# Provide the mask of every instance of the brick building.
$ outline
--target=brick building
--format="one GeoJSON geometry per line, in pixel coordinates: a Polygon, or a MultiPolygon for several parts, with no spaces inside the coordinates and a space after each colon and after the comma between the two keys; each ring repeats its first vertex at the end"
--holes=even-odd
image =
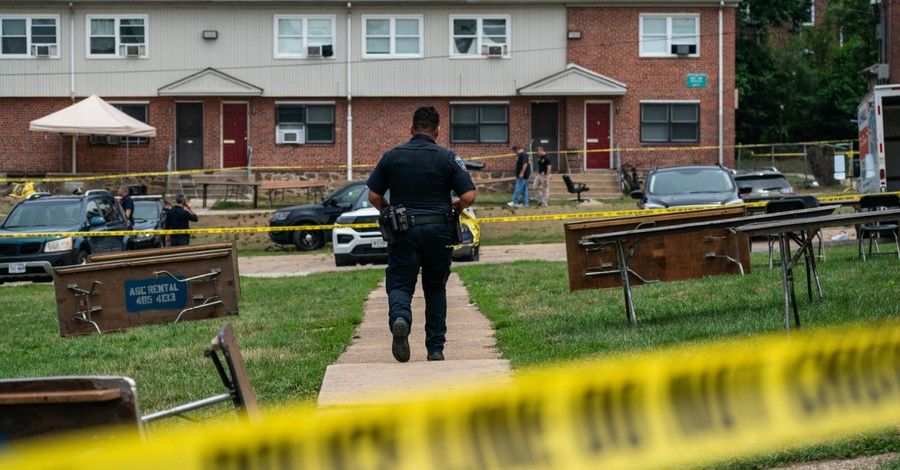
{"type": "Polygon", "coordinates": [[[466,158],[483,159],[491,170],[510,170],[512,144],[540,145],[559,155],[561,170],[608,170],[616,167],[613,149],[620,149],[621,161],[643,168],[680,163],[733,163],[735,88],[734,44],[736,0],[647,0],[633,4],[614,0],[523,2],[422,2],[266,1],[60,1],[0,0],[0,172],[37,174],[72,171],[72,152],[77,153],[77,172],[164,171],[170,163],[175,170],[279,166],[309,172],[367,173],[385,149],[408,138],[411,111],[423,104],[436,105],[443,118],[440,142],[466,158]],[[28,132],[28,123],[94,93],[157,130],[156,138],[71,137],[28,132]]]}

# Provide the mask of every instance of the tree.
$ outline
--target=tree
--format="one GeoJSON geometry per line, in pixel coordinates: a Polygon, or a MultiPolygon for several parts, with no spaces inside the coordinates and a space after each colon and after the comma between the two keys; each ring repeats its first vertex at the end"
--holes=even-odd
{"type": "Polygon", "coordinates": [[[801,26],[805,6],[796,0],[744,0],[738,21],[742,32],[736,43],[736,83],[741,99],[736,116],[736,137],[738,142],[753,143],[851,139],[857,134],[853,121],[857,104],[866,91],[866,80],[858,73],[877,59],[877,53],[874,35],[876,18],[869,0],[829,0],[821,21],[812,26],[801,26]]]}

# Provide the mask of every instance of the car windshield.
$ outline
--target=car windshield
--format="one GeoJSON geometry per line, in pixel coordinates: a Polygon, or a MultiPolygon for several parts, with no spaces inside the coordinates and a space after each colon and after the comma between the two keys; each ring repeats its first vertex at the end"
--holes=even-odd
{"type": "Polygon", "coordinates": [[[46,200],[23,203],[15,207],[5,220],[3,228],[18,228],[78,225],[81,221],[81,204],[79,200],[60,200],[50,201],[46,200]]]}
{"type": "Polygon", "coordinates": [[[327,197],[326,200],[330,199],[338,203],[348,203],[352,204],[355,203],[362,193],[367,191],[367,187],[363,184],[357,184],[345,186],[337,190],[327,197]]]}
{"type": "Polygon", "coordinates": [[[650,193],[658,195],[669,195],[734,191],[734,186],[732,178],[726,171],[716,168],[709,169],[680,169],[654,173],[648,184],[650,193]]]}
{"type": "Polygon", "coordinates": [[[790,185],[784,177],[779,175],[756,175],[752,176],[740,176],[735,178],[739,183],[740,186],[744,187],[748,186],[752,188],[752,192],[771,191],[790,188],[790,185]]]}
{"type": "Polygon", "coordinates": [[[133,216],[134,219],[151,220],[159,219],[159,204],[154,201],[135,201],[134,213],[133,216]]]}

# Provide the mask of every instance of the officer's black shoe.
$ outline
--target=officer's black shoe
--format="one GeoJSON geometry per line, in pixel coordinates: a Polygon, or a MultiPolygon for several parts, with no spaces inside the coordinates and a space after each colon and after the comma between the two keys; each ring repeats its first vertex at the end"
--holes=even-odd
{"type": "Polygon", "coordinates": [[[391,331],[393,336],[392,351],[394,358],[399,362],[408,362],[410,358],[410,349],[408,341],[409,330],[409,326],[405,319],[399,318],[391,325],[391,331]]]}
{"type": "Polygon", "coordinates": [[[444,356],[442,352],[440,351],[432,351],[434,352],[429,352],[427,355],[427,361],[445,361],[444,356]]]}

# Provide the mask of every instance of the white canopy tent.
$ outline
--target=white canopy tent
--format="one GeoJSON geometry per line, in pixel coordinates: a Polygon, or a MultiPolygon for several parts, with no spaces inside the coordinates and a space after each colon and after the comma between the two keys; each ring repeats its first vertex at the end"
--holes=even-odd
{"type": "MultiPolygon", "coordinates": [[[[30,122],[29,130],[34,131],[73,135],[72,144],[72,173],[76,173],[76,139],[78,135],[89,135],[93,134],[102,135],[145,137],[156,137],[156,129],[126,114],[95,95],[91,95],[83,100],[68,107],[30,122]]],[[[128,149],[126,145],[126,165],[127,167],[128,149]]]]}

